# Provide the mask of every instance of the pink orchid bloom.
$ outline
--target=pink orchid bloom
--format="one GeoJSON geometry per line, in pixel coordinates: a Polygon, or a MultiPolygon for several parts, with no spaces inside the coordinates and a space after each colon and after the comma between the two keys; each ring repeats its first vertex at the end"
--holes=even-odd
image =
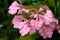
{"type": "Polygon", "coordinates": [[[44,39],[49,38],[51,38],[53,33],[53,29],[48,26],[44,25],[39,29],[39,33],[42,37],[43,36],[44,39]]]}
{"type": "Polygon", "coordinates": [[[9,12],[8,10],[9,14],[13,14],[12,15],[16,13],[19,8],[19,4],[15,1],[14,1],[9,8],[9,12]]]}
{"type": "Polygon", "coordinates": [[[21,4],[19,4],[15,1],[14,1],[9,8],[9,9],[13,9],[11,8],[15,9],[18,8],[16,9],[20,9],[17,7],[21,4]],[[14,7],[15,7],[17,8],[13,8],[14,7]]]}
{"type": "Polygon", "coordinates": [[[44,20],[43,15],[39,15],[38,27],[38,29],[41,28],[45,21],[44,20]]]}
{"type": "Polygon", "coordinates": [[[12,22],[14,24],[16,24],[22,21],[24,18],[21,16],[16,15],[13,19],[12,22]]]}
{"type": "Polygon", "coordinates": [[[49,17],[53,18],[53,14],[51,10],[47,10],[45,15],[48,17],[49,17]]]}
{"type": "Polygon", "coordinates": [[[13,18],[12,23],[14,24],[14,28],[16,28],[20,26],[18,25],[24,18],[21,16],[17,16],[17,15],[13,18]]]}
{"type": "Polygon", "coordinates": [[[34,16],[35,19],[33,19],[30,21],[31,31],[28,33],[31,35],[35,33],[38,26],[38,15],[36,13],[34,16]]]}
{"type": "Polygon", "coordinates": [[[54,19],[49,25],[43,24],[41,28],[40,26],[39,33],[42,37],[43,36],[44,39],[49,38],[51,38],[53,33],[53,29],[54,31],[57,26],[58,22],[58,20],[54,19]]]}
{"type": "Polygon", "coordinates": [[[20,21],[18,29],[22,29],[27,23],[28,25],[28,20],[22,22],[21,23],[20,21]]]}
{"type": "Polygon", "coordinates": [[[20,29],[19,33],[21,33],[21,36],[24,36],[29,33],[30,29],[30,27],[28,21],[29,20],[22,22],[19,23],[19,27],[18,28],[20,29]]]}
{"type": "Polygon", "coordinates": [[[26,36],[24,35],[28,34],[29,30],[30,32],[30,27],[26,27],[28,26],[26,24],[22,30],[20,30],[21,36],[26,36]]]}
{"type": "Polygon", "coordinates": [[[43,17],[45,21],[45,24],[47,25],[51,24],[49,23],[53,21],[53,15],[51,11],[52,10],[47,10],[43,17]]]}
{"type": "Polygon", "coordinates": [[[30,34],[31,35],[35,33],[36,31],[37,30],[42,26],[44,22],[42,18],[41,20],[41,16],[40,18],[38,14],[35,14],[34,17],[36,19],[32,19],[30,22],[31,29],[30,34]]]}
{"type": "Polygon", "coordinates": [[[33,20],[33,18],[30,22],[31,30],[29,33],[31,35],[35,33],[38,28],[38,21],[37,20],[33,20]]]}
{"type": "Polygon", "coordinates": [[[24,12],[25,13],[29,13],[29,10],[27,9],[22,8],[24,7],[20,7],[20,3],[19,5],[16,1],[14,1],[9,8],[9,12],[8,10],[9,14],[12,14],[13,15],[17,13],[18,14],[22,14],[24,12]],[[17,12],[18,10],[18,13],[17,12]]]}

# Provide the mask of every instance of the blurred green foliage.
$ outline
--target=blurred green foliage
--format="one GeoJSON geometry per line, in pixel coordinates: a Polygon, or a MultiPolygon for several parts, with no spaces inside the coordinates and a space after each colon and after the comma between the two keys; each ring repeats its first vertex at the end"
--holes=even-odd
{"type": "MultiPolygon", "coordinates": [[[[9,14],[8,13],[8,8],[14,0],[0,0],[0,40],[31,40],[29,39],[34,40],[44,40],[41,36],[40,37],[38,33],[31,36],[28,35],[25,37],[26,36],[22,37],[20,36],[19,31],[18,29],[14,29],[11,21],[12,21],[12,20],[14,16],[13,14],[13,16],[9,14]],[[2,25],[3,25],[3,26],[2,27],[2,25]],[[30,39],[30,37],[31,37],[31,38],[30,39]]],[[[53,12],[55,17],[59,20],[60,20],[60,0],[22,0],[23,5],[32,5],[33,6],[43,4],[44,1],[45,3],[44,4],[49,6],[49,7],[53,12]]],[[[58,31],[54,31],[53,37],[50,39],[45,39],[48,40],[60,40],[60,37],[58,33],[56,32],[58,31]]],[[[19,0],[17,0],[17,1],[18,1],[19,0]]]]}

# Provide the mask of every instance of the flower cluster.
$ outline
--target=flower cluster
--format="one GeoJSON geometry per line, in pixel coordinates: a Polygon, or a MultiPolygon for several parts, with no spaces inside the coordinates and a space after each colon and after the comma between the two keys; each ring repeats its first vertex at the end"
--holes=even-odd
{"type": "Polygon", "coordinates": [[[25,8],[21,5],[19,4],[15,1],[14,1],[9,8],[9,12],[8,10],[9,14],[13,15],[16,14],[13,19],[12,22],[14,26],[14,28],[20,29],[19,30],[19,34],[20,32],[21,36],[24,36],[28,34],[31,35],[35,33],[36,31],[37,30],[38,30],[40,35],[45,39],[46,38],[51,38],[54,30],[58,30],[59,34],[60,32],[60,25],[58,24],[58,20],[54,18],[52,11],[47,7],[49,6],[41,6],[36,12],[30,11],[30,10],[25,8]],[[24,14],[28,14],[29,16],[28,17],[30,18],[27,19],[24,14]]]}

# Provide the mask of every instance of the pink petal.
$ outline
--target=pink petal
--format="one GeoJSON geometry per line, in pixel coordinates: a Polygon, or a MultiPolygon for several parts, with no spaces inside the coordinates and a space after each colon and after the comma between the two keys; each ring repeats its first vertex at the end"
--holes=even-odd
{"type": "Polygon", "coordinates": [[[51,17],[53,17],[52,11],[51,10],[47,10],[46,12],[46,16],[51,17]]]}
{"type": "Polygon", "coordinates": [[[18,29],[22,29],[25,25],[25,23],[24,22],[20,22],[19,25],[18,29]]]}
{"type": "Polygon", "coordinates": [[[36,31],[36,29],[32,29],[31,27],[31,30],[29,32],[30,35],[34,34],[36,31]]]}
{"type": "Polygon", "coordinates": [[[35,20],[31,20],[30,23],[31,26],[34,26],[35,24],[35,20]]]}
{"type": "Polygon", "coordinates": [[[17,15],[13,18],[12,22],[13,24],[17,24],[20,23],[23,19],[23,17],[21,16],[17,16],[17,15]]]}
{"type": "Polygon", "coordinates": [[[14,28],[18,28],[20,26],[18,24],[14,24],[14,28]]]}
{"type": "Polygon", "coordinates": [[[29,13],[29,10],[27,9],[22,9],[25,13],[29,13]]]}
{"type": "Polygon", "coordinates": [[[10,15],[11,13],[12,15],[16,13],[18,11],[16,10],[10,10],[8,11],[10,15]]]}
{"type": "Polygon", "coordinates": [[[18,12],[18,14],[22,14],[23,13],[22,9],[19,9],[18,12]]]}
{"type": "Polygon", "coordinates": [[[12,15],[16,13],[19,8],[19,4],[15,1],[14,1],[9,8],[9,12],[8,10],[9,14],[13,14],[12,15]]]}
{"type": "Polygon", "coordinates": [[[30,27],[26,27],[29,25],[25,25],[23,29],[20,30],[21,36],[26,36],[24,35],[28,34],[29,30],[30,32],[30,27]]]}

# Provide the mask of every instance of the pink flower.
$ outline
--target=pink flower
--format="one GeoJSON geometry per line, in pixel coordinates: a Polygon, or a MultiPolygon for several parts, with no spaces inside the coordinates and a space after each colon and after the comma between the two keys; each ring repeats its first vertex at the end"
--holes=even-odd
{"type": "Polygon", "coordinates": [[[18,29],[19,28],[20,29],[19,32],[21,35],[22,36],[24,36],[29,33],[30,29],[29,22],[28,21],[28,20],[21,23],[20,21],[18,29]]]}
{"type": "Polygon", "coordinates": [[[45,21],[44,20],[43,15],[39,15],[38,27],[38,29],[41,28],[45,21]]]}
{"type": "Polygon", "coordinates": [[[17,15],[13,18],[12,23],[14,24],[14,28],[16,28],[20,26],[18,25],[24,18],[21,16],[17,16],[17,15]]]}
{"type": "MultiPolygon", "coordinates": [[[[44,39],[49,38],[51,38],[53,33],[53,32],[57,26],[58,22],[59,21],[54,18],[52,22],[49,22],[49,25],[46,25],[46,23],[42,23],[44,24],[39,28],[39,33],[42,37],[43,36],[44,39]]],[[[42,22],[42,21],[41,20],[41,22],[42,22]]],[[[46,21],[45,20],[45,22],[46,22],[46,21]]]]}
{"type": "Polygon", "coordinates": [[[14,1],[9,8],[9,12],[8,10],[9,14],[13,14],[12,15],[16,13],[19,8],[19,4],[15,1],[14,1]]]}
{"type": "Polygon", "coordinates": [[[50,18],[53,18],[53,14],[51,10],[47,10],[45,15],[50,18]]]}
{"type": "Polygon", "coordinates": [[[29,30],[30,32],[30,27],[27,26],[29,25],[24,25],[24,29],[23,27],[20,31],[21,36],[26,36],[24,35],[28,34],[29,30]]]}
{"type": "Polygon", "coordinates": [[[16,24],[22,21],[24,18],[21,16],[16,15],[13,19],[12,22],[14,24],[16,24]]]}
{"type": "Polygon", "coordinates": [[[30,10],[23,8],[23,6],[19,4],[15,1],[14,1],[9,8],[8,13],[13,15],[16,14],[16,13],[19,14],[25,13],[29,13],[30,11],[30,10]],[[17,13],[17,12],[18,12],[19,13],[17,13]]]}
{"type": "Polygon", "coordinates": [[[26,24],[29,24],[27,23],[28,21],[29,20],[20,22],[19,25],[18,29],[22,29],[26,24]]]}
{"type": "Polygon", "coordinates": [[[12,22],[14,24],[14,28],[18,28],[19,30],[19,34],[20,32],[21,36],[23,36],[27,34],[28,34],[28,33],[30,30],[29,21],[27,19],[25,22],[25,19],[21,16],[15,16],[12,22]],[[22,21],[23,19],[24,21],[22,21]]]}
{"type": "Polygon", "coordinates": [[[35,18],[30,21],[31,31],[29,32],[30,34],[31,35],[35,33],[36,31],[37,30],[42,26],[44,22],[42,18],[41,20],[41,16],[40,18],[38,14],[35,14],[34,17],[35,18]]]}
{"type": "Polygon", "coordinates": [[[38,25],[38,14],[35,14],[34,17],[34,19],[30,20],[31,31],[28,33],[31,35],[35,33],[38,25]]]}
{"type": "Polygon", "coordinates": [[[15,9],[18,8],[16,9],[20,9],[17,7],[21,4],[19,4],[15,1],[14,1],[9,8],[9,9],[13,9],[11,8],[15,9]],[[15,7],[17,8],[13,8],[14,7],[15,7]]]}
{"type": "Polygon", "coordinates": [[[39,33],[42,37],[43,36],[44,39],[49,38],[51,38],[53,33],[53,29],[46,25],[44,25],[39,29],[39,33]]]}
{"type": "Polygon", "coordinates": [[[45,22],[46,25],[51,24],[49,23],[53,21],[53,15],[51,11],[52,10],[47,10],[43,17],[45,21],[45,22]]]}
{"type": "Polygon", "coordinates": [[[16,13],[17,11],[17,9],[14,10],[14,9],[10,10],[9,9],[9,14],[13,14],[12,15],[16,13]]]}

